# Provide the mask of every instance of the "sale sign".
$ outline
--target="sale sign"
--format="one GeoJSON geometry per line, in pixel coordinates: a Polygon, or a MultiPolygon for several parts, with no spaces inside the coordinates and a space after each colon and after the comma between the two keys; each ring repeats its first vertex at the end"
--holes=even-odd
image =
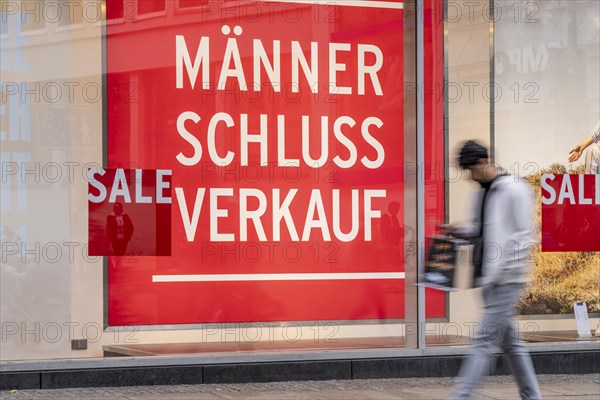
{"type": "Polygon", "coordinates": [[[107,169],[97,167],[88,169],[88,180],[90,188],[88,196],[89,226],[89,256],[100,256],[130,257],[137,256],[169,256],[171,252],[170,228],[171,222],[171,171],[165,170],[148,171],[148,170],[107,169]]]}
{"type": "Polygon", "coordinates": [[[600,175],[570,174],[545,174],[541,177],[542,199],[542,251],[564,252],[569,251],[600,251],[600,175]]]}
{"type": "MultiPolygon", "coordinates": [[[[105,178],[98,169],[89,174],[97,183],[89,192],[97,200],[104,186],[103,209],[118,201],[124,209],[137,207],[136,187],[114,177],[122,168],[154,175],[154,187],[141,192],[141,197],[153,192],[152,205],[170,194],[170,224],[156,229],[156,242],[170,241],[169,254],[110,256],[108,276],[108,325],[194,324],[215,322],[389,319],[404,318],[404,246],[416,233],[404,226],[403,14],[401,2],[217,2],[133,23],[106,23],[107,90],[107,146],[109,175],[105,178]],[[135,95],[135,101],[124,101],[123,90],[135,95]]],[[[444,316],[444,301],[431,301],[427,303],[429,317],[444,316]]],[[[118,1],[107,0],[107,15],[117,15],[118,1]]]]}

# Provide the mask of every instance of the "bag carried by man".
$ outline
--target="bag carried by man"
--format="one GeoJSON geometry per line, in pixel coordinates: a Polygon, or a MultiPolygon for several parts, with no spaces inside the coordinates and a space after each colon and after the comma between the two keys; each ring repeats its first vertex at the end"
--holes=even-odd
{"type": "Polygon", "coordinates": [[[459,247],[467,242],[463,240],[445,236],[436,236],[429,239],[429,247],[425,264],[425,271],[420,280],[419,285],[440,290],[447,291],[456,290],[455,285],[455,276],[459,247]]]}

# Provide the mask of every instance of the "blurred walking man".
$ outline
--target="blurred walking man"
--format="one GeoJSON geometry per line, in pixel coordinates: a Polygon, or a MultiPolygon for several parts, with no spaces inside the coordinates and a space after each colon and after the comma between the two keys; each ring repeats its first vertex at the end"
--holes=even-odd
{"type": "Polygon", "coordinates": [[[461,368],[459,382],[451,399],[469,399],[480,382],[494,368],[497,350],[502,350],[508,357],[509,365],[518,384],[522,399],[542,399],[530,355],[514,329],[515,303],[521,295],[528,276],[531,259],[531,248],[534,244],[534,229],[533,196],[527,184],[508,175],[502,170],[490,164],[487,149],[475,141],[467,141],[458,154],[460,167],[470,173],[470,178],[482,186],[477,192],[472,223],[466,226],[445,225],[446,232],[454,236],[470,240],[475,244],[473,256],[475,271],[475,285],[482,288],[484,304],[483,316],[469,353],[461,368]]]}

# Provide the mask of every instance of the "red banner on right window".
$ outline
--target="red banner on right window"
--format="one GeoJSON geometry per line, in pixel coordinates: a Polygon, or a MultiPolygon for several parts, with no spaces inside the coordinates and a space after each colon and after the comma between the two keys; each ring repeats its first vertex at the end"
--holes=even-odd
{"type": "Polygon", "coordinates": [[[589,252],[600,251],[600,175],[582,174],[545,174],[541,176],[542,228],[542,252],[589,252]]]}

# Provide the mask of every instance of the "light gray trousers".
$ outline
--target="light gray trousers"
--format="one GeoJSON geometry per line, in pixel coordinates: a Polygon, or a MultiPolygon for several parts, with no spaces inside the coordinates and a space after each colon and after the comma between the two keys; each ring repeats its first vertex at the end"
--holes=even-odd
{"type": "Polygon", "coordinates": [[[482,320],[469,352],[461,367],[459,382],[451,399],[469,399],[475,389],[485,376],[489,375],[494,370],[497,350],[502,350],[507,356],[512,373],[518,384],[521,398],[531,400],[542,399],[530,355],[520,338],[514,326],[515,309],[514,305],[522,293],[523,284],[504,284],[483,289],[484,311],[482,320]]]}

